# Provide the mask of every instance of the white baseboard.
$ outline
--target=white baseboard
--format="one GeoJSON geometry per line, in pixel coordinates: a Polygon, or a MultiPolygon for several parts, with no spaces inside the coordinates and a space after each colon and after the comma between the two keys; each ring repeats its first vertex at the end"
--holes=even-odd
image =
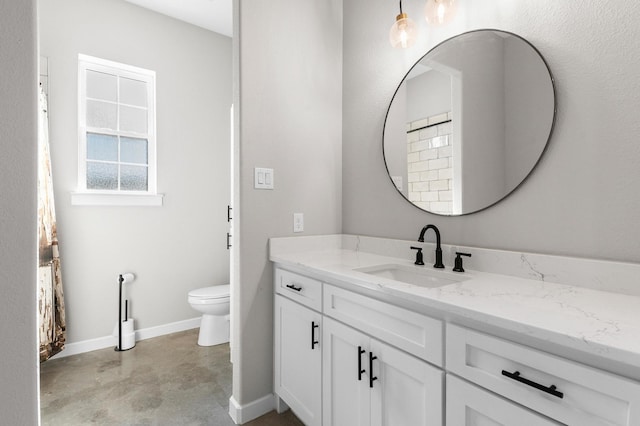
{"type": "MultiPolygon", "coordinates": [[[[135,331],[135,339],[138,341],[182,331],[197,328],[200,326],[201,317],[197,317],[191,319],[179,321],[158,326],[141,329],[135,331]]],[[[63,351],[50,358],[55,359],[73,355],[116,346],[117,344],[117,337],[110,335],[104,337],[71,343],[66,343],[63,351]]]]}
{"type": "Polygon", "coordinates": [[[237,424],[243,424],[259,417],[275,409],[275,399],[273,394],[270,394],[244,405],[240,405],[232,395],[229,401],[229,414],[234,422],[237,424]]]}
{"type": "Polygon", "coordinates": [[[201,316],[194,318],[148,328],[136,330],[136,341],[143,340],[164,335],[196,328],[200,327],[201,316]]]}

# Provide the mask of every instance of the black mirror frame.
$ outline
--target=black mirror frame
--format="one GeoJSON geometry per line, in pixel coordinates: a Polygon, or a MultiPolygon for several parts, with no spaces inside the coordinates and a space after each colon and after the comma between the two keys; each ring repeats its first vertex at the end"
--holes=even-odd
{"type": "Polygon", "coordinates": [[[483,211],[501,202],[519,189],[529,178],[540,162],[548,148],[552,136],[554,131],[557,117],[557,93],[555,85],[555,79],[545,58],[537,48],[530,42],[526,39],[512,32],[496,29],[487,29],[473,30],[458,34],[439,43],[434,46],[422,56],[411,66],[398,85],[389,103],[385,117],[382,134],[382,152],[385,169],[391,183],[400,196],[410,204],[421,211],[435,215],[447,217],[456,217],[469,215],[483,211]],[[517,38],[523,41],[533,49],[539,56],[549,75],[553,97],[553,115],[546,143],[538,158],[530,170],[520,183],[502,197],[490,204],[482,208],[473,211],[457,214],[445,214],[433,212],[426,210],[410,201],[395,185],[392,179],[387,163],[384,147],[384,139],[387,122],[393,101],[401,87],[415,66],[420,63],[423,59],[433,51],[442,45],[454,39],[470,34],[479,32],[497,32],[509,35],[517,38]]]}

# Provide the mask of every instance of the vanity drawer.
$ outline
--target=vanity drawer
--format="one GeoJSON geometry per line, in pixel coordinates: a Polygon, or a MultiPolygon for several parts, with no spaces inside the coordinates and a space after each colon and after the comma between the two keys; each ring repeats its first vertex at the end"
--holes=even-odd
{"type": "Polygon", "coordinates": [[[547,418],[481,388],[462,380],[450,374],[446,376],[446,426],[487,425],[515,425],[538,426],[561,426],[561,424],[547,418]]]}
{"type": "Polygon", "coordinates": [[[383,302],[349,291],[340,288],[325,284],[323,293],[324,299],[324,306],[323,313],[376,338],[438,366],[442,366],[443,358],[443,325],[441,321],[383,302]]]}
{"type": "Polygon", "coordinates": [[[317,311],[321,311],[322,307],[322,284],[320,281],[295,273],[282,269],[276,268],[275,273],[275,291],[293,300],[317,311]]]}
{"type": "Polygon", "coordinates": [[[640,425],[640,383],[505,340],[449,324],[446,331],[446,366],[447,370],[481,386],[560,422],[571,425],[640,425]]]}

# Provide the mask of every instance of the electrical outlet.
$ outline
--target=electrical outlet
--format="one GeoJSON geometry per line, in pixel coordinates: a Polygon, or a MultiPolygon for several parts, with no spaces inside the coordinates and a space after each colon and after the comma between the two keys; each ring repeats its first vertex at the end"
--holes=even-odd
{"type": "Polygon", "coordinates": [[[303,213],[294,213],[293,216],[293,231],[294,233],[299,232],[303,232],[304,230],[304,217],[303,213]]]}

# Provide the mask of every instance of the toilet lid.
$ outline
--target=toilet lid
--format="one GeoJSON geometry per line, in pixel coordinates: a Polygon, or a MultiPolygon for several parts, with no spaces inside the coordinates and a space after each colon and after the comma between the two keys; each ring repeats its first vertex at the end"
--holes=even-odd
{"type": "Polygon", "coordinates": [[[193,290],[188,293],[189,296],[201,299],[215,299],[229,297],[230,293],[230,285],[220,285],[214,286],[201,288],[193,290]]]}

